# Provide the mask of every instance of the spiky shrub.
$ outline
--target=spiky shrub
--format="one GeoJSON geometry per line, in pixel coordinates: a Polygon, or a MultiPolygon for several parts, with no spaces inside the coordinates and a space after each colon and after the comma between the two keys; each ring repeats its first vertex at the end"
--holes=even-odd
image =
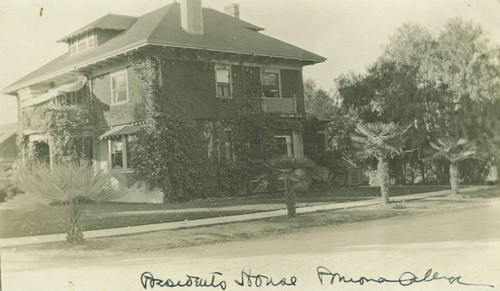
{"type": "Polygon", "coordinates": [[[82,216],[84,211],[89,203],[93,201],[106,201],[118,197],[118,191],[115,184],[112,183],[110,175],[100,170],[96,170],[89,161],[74,161],[72,162],[60,163],[53,165],[52,169],[42,166],[35,167],[23,175],[22,187],[25,192],[30,195],[35,195],[45,198],[50,202],[62,204],[69,220],[69,227],[67,233],[67,241],[76,243],[83,242],[83,234],[81,226],[82,216]]]}
{"type": "Polygon", "coordinates": [[[474,141],[469,141],[464,138],[455,138],[449,137],[447,138],[437,139],[436,143],[430,141],[430,145],[437,151],[433,154],[432,159],[444,159],[449,161],[450,165],[449,169],[451,190],[451,195],[455,196],[459,194],[459,163],[464,160],[471,159],[482,159],[477,146],[474,141]]]}
{"type": "Polygon", "coordinates": [[[322,181],[327,181],[329,172],[326,168],[318,166],[311,160],[307,158],[280,157],[269,160],[266,164],[267,169],[268,168],[269,172],[260,176],[258,179],[263,182],[259,184],[258,188],[263,188],[267,186],[265,179],[272,176],[284,182],[285,198],[288,217],[293,217],[296,212],[295,198],[298,185],[302,182],[310,179],[322,181]]]}
{"type": "Polygon", "coordinates": [[[357,135],[353,135],[352,138],[354,144],[357,148],[357,155],[362,159],[370,159],[375,158],[378,163],[377,170],[378,180],[381,191],[382,201],[384,205],[389,203],[389,169],[388,160],[402,154],[404,150],[406,135],[411,126],[401,126],[394,122],[386,123],[377,122],[375,123],[358,124],[356,127],[356,131],[357,135]]]}

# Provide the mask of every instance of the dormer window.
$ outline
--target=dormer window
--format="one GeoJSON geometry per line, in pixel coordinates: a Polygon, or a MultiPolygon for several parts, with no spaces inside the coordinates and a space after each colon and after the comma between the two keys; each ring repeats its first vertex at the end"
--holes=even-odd
{"type": "Polygon", "coordinates": [[[96,40],[96,34],[93,32],[88,32],[80,35],[71,39],[70,44],[69,42],[70,50],[71,54],[73,55],[91,48],[95,47],[97,43],[96,40]]]}

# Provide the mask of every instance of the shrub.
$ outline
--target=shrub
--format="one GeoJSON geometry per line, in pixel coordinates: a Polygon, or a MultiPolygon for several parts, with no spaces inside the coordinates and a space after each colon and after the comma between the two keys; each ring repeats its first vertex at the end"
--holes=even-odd
{"type": "Polygon", "coordinates": [[[105,201],[118,197],[117,187],[111,181],[111,176],[103,171],[94,169],[91,163],[86,161],[74,161],[71,162],[55,164],[52,169],[42,166],[36,166],[30,171],[23,176],[22,188],[26,193],[40,196],[46,198],[49,202],[61,204],[66,210],[70,224],[67,234],[67,242],[83,242],[83,233],[81,227],[81,223],[83,212],[87,206],[89,201],[105,201]]]}

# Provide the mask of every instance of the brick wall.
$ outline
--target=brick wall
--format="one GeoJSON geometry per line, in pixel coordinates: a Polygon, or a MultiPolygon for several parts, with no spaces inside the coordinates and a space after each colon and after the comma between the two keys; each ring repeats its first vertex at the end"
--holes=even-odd
{"type": "Polygon", "coordinates": [[[93,78],[93,94],[98,99],[94,107],[94,113],[96,125],[98,127],[120,124],[143,120],[145,116],[144,107],[144,97],[145,91],[140,81],[135,73],[132,69],[127,68],[129,102],[116,105],[111,105],[111,82],[110,73],[99,77],[93,78]]]}

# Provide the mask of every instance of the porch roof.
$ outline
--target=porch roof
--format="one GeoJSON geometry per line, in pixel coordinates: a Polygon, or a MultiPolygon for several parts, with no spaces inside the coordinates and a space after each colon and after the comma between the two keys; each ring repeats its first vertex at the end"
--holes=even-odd
{"type": "Polygon", "coordinates": [[[125,135],[129,135],[137,133],[138,131],[142,129],[142,126],[136,123],[132,123],[130,124],[126,124],[115,126],[109,129],[101,135],[99,136],[99,140],[103,140],[125,135]]]}

